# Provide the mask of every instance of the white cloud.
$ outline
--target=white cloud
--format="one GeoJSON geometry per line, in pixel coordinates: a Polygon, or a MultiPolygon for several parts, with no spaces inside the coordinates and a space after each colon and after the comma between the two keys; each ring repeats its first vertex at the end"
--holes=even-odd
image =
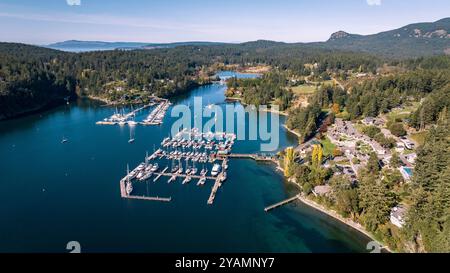
{"type": "Polygon", "coordinates": [[[368,5],[373,6],[380,6],[381,4],[381,0],[366,0],[368,5]]]}
{"type": "Polygon", "coordinates": [[[81,0],[66,0],[67,4],[71,6],[80,6],[81,4],[81,0]]]}

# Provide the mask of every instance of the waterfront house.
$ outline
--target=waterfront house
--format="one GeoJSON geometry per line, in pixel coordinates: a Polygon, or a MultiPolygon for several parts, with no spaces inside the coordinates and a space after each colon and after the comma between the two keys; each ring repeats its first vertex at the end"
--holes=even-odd
{"type": "Polygon", "coordinates": [[[406,209],[404,206],[400,205],[395,207],[391,210],[390,217],[390,219],[391,223],[400,228],[402,228],[403,227],[405,223],[406,209]]]}

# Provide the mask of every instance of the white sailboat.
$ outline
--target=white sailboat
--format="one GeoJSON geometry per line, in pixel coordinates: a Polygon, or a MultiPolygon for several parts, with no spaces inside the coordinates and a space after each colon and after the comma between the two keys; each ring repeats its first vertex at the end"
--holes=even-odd
{"type": "Polygon", "coordinates": [[[130,137],[128,141],[129,144],[134,143],[135,140],[132,133],[133,131],[131,127],[130,128],[130,137]]]}
{"type": "Polygon", "coordinates": [[[127,176],[126,180],[127,178],[126,185],[126,191],[127,195],[130,195],[132,193],[133,189],[132,182],[130,180],[130,175],[129,166],[127,163],[127,176]]]}

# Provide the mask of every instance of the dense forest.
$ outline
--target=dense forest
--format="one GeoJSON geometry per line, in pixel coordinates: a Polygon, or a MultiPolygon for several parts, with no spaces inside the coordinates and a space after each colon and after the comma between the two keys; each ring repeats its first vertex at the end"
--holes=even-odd
{"type": "Polygon", "coordinates": [[[289,82],[289,80],[285,74],[277,71],[273,71],[262,75],[262,78],[250,79],[238,79],[234,77],[227,81],[227,97],[233,97],[239,92],[242,96],[242,102],[246,104],[251,104],[256,106],[263,105],[268,105],[275,104],[279,106],[280,110],[284,111],[288,108],[293,97],[292,91],[286,88],[289,82]]]}
{"type": "MultiPolygon", "coordinates": [[[[121,50],[81,53],[70,53],[21,44],[0,43],[0,117],[4,118],[39,109],[58,102],[69,96],[89,96],[104,97],[109,100],[116,100],[128,95],[139,96],[153,95],[167,97],[182,93],[200,84],[208,83],[209,77],[213,72],[212,65],[217,63],[245,65],[262,63],[284,70],[288,69],[306,75],[311,72],[304,64],[309,63],[319,63],[318,71],[325,71],[331,69],[358,69],[362,71],[374,71],[381,61],[368,55],[312,48],[304,45],[294,45],[264,41],[259,41],[235,45],[185,46],[162,49],[125,51],[121,50]]],[[[288,97],[282,98],[287,103],[288,97]]]]}

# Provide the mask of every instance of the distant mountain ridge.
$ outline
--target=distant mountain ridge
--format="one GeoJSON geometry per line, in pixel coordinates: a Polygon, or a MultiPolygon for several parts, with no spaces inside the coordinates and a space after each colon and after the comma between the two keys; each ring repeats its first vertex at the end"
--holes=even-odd
{"type": "Polygon", "coordinates": [[[417,23],[408,25],[397,29],[370,35],[363,35],[351,34],[344,31],[334,32],[326,42],[318,43],[311,43],[313,45],[331,49],[335,49],[364,52],[389,57],[415,57],[431,55],[450,54],[450,18],[446,18],[430,23],[417,23]]]}
{"type": "MultiPolygon", "coordinates": [[[[263,40],[242,43],[243,46],[252,46],[256,44],[261,47],[273,47],[289,45],[294,46],[304,45],[309,47],[313,47],[331,50],[338,50],[360,52],[391,58],[412,58],[435,55],[450,54],[450,17],[430,23],[418,23],[412,24],[396,29],[369,35],[352,34],[341,30],[333,33],[326,42],[300,43],[287,43],[263,40]]],[[[52,44],[45,47],[54,49],[77,52],[99,50],[130,49],[140,49],[171,48],[179,46],[200,46],[221,45],[232,44],[230,43],[208,42],[200,42],[196,41],[188,42],[160,43],[120,42],[84,41],[71,40],[52,44]]]]}

